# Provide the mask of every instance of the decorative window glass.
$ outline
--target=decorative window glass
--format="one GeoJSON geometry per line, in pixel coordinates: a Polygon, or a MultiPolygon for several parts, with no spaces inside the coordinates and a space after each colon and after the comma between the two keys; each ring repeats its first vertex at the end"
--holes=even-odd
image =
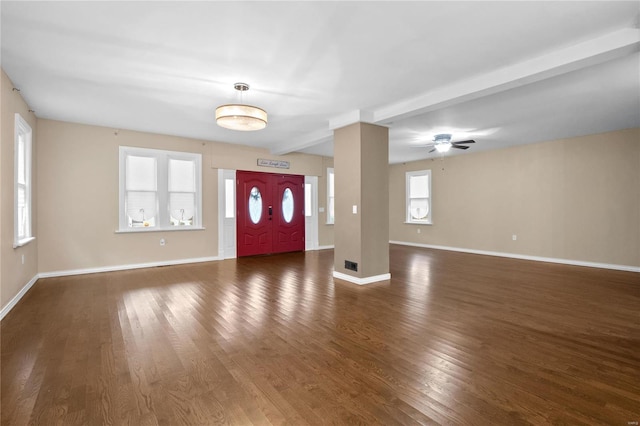
{"type": "Polygon", "coordinates": [[[431,171],[429,170],[406,172],[406,223],[412,223],[431,224],[431,171]]]}
{"type": "Polygon", "coordinates": [[[176,227],[193,228],[201,227],[201,154],[126,147],[120,147],[120,210],[119,227],[120,231],[142,231],[156,229],[172,229],[176,227]]]}
{"type": "Polygon", "coordinates": [[[249,215],[251,220],[254,224],[258,224],[261,218],[263,205],[262,200],[261,194],[258,188],[254,186],[250,192],[248,203],[249,215]]]}
{"type": "Polygon", "coordinates": [[[286,223],[290,223],[293,217],[294,207],[294,203],[293,194],[290,188],[286,188],[283,193],[282,204],[282,210],[283,218],[286,223]]]}

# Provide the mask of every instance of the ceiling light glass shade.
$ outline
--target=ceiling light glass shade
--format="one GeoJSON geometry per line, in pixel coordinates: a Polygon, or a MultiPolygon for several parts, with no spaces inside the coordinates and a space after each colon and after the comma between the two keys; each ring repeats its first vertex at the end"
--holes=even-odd
{"type": "Polygon", "coordinates": [[[267,124],[267,113],[260,108],[248,105],[238,104],[228,104],[219,106],[216,110],[216,121],[218,125],[224,128],[241,131],[254,131],[264,129],[267,124]]]}
{"type": "Polygon", "coordinates": [[[436,150],[440,153],[445,153],[449,151],[452,145],[450,142],[445,142],[443,143],[439,143],[435,145],[436,150]]]}

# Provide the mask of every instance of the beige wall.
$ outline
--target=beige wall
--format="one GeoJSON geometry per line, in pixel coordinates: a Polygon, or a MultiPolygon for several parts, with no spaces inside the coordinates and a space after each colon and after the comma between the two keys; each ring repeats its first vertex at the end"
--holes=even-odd
{"type": "MultiPolygon", "coordinates": [[[[50,272],[212,257],[218,256],[217,187],[217,171],[214,167],[271,172],[279,171],[310,175],[322,174],[323,157],[299,154],[278,157],[269,155],[267,150],[177,137],[122,130],[115,134],[115,129],[40,119],[37,125],[42,148],[38,153],[39,162],[40,208],[38,219],[40,229],[39,260],[39,272],[50,272]],[[201,153],[203,157],[203,219],[204,231],[175,231],[116,234],[118,225],[118,149],[120,145],[201,153]],[[290,161],[292,169],[284,170],[257,167],[257,158],[280,159],[290,161]],[[161,237],[167,241],[165,247],[159,244],[161,237]]],[[[327,240],[326,233],[320,230],[320,239],[327,240]]]]}
{"type": "Polygon", "coordinates": [[[38,210],[37,161],[37,121],[35,116],[29,112],[29,108],[18,91],[13,91],[13,84],[3,70],[1,76],[1,112],[0,183],[0,306],[4,307],[38,273],[38,256],[39,234],[36,219],[38,210]],[[32,185],[32,230],[36,240],[32,241],[26,245],[18,248],[13,249],[14,216],[14,131],[15,113],[19,113],[29,124],[33,130],[32,149],[33,166],[32,185]],[[23,254],[26,262],[22,264],[23,254]]]}
{"type": "Polygon", "coordinates": [[[38,153],[39,212],[38,221],[40,232],[39,257],[39,272],[63,271],[217,256],[217,171],[210,168],[211,146],[206,142],[183,138],[121,130],[116,133],[114,129],[40,119],[38,123],[40,146],[38,153]],[[133,233],[117,233],[119,204],[118,186],[119,176],[119,146],[129,146],[201,153],[203,157],[202,184],[203,193],[202,202],[204,230],[133,233]],[[161,237],[167,241],[165,247],[159,244],[161,237]]]}
{"type": "Polygon", "coordinates": [[[357,123],[346,127],[338,129],[334,132],[335,192],[335,242],[334,267],[335,271],[361,278],[370,277],[389,273],[389,259],[388,244],[389,240],[388,191],[388,128],[364,123],[357,123]],[[345,259],[358,263],[358,271],[352,271],[344,268],[345,259]],[[353,214],[352,208],[355,204],[358,209],[357,214],[353,214]]]}
{"type": "Polygon", "coordinates": [[[620,131],[449,157],[443,160],[428,160],[390,166],[390,240],[563,259],[640,267],[640,128],[620,131]],[[405,171],[424,169],[432,170],[433,226],[405,224],[405,171]],[[517,234],[517,240],[512,242],[512,234],[517,234]]]}
{"type": "Polygon", "coordinates": [[[268,150],[241,145],[228,144],[217,142],[209,142],[215,155],[211,156],[211,167],[218,168],[236,170],[243,170],[270,173],[275,173],[292,174],[310,176],[320,176],[322,173],[322,161],[323,157],[319,156],[297,153],[293,153],[281,156],[271,155],[268,150]],[[261,166],[257,166],[257,159],[263,159],[289,161],[290,169],[280,169],[261,166]]]}
{"type": "Polygon", "coordinates": [[[284,173],[318,177],[318,207],[325,207],[325,212],[318,214],[318,241],[320,246],[326,246],[333,245],[333,225],[326,225],[326,201],[327,180],[326,171],[327,167],[333,167],[333,158],[297,153],[293,153],[281,156],[273,155],[267,150],[253,147],[212,142],[212,149],[215,154],[211,158],[211,166],[217,168],[275,173],[284,173]],[[257,166],[257,158],[288,161],[290,165],[290,169],[280,169],[257,166]]]}

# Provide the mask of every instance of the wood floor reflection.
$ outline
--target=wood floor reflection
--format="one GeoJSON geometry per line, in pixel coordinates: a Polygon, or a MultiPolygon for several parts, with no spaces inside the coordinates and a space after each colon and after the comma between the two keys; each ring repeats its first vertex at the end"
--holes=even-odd
{"type": "Polygon", "coordinates": [[[333,254],[330,250],[40,280],[1,323],[1,425],[51,424],[78,425],[340,424],[625,424],[640,420],[640,279],[637,273],[568,266],[391,245],[392,280],[361,287],[332,278],[333,254]]]}

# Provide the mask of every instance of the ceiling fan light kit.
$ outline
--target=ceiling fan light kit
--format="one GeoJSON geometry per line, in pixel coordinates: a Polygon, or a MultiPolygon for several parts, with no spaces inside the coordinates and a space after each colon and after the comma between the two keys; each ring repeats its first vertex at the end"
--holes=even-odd
{"type": "Polygon", "coordinates": [[[466,144],[476,143],[474,140],[470,140],[455,142],[451,142],[452,134],[438,134],[434,136],[433,143],[426,146],[433,148],[428,152],[431,153],[435,151],[439,153],[443,154],[447,152],[452,148],[461,149],[465,150],[469,148],[466,144]]]}
{"type": "Polygon", "coordinates": [[[440,153],[445,153],[449,151],[451,147],[452,146],[450,142],[442,142],[435,145],[436,150],[440,153]]]}
{"type": "MultiPolygon", "coordinates": [[[[243,131],[254,131],[263,129],[266,127],[268,120],[267,112],[259,107],[239,103],[237,104],[228,104],[222,105],[216,108],[216,123],[221,127],[232,130],[243,131]]],[[[235,83],[233,87],[241,93],[249,90],[249,85],[245,83],[235,83]]]]}

